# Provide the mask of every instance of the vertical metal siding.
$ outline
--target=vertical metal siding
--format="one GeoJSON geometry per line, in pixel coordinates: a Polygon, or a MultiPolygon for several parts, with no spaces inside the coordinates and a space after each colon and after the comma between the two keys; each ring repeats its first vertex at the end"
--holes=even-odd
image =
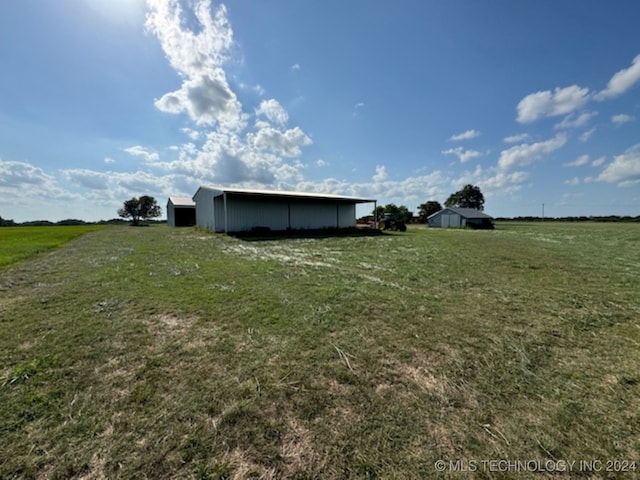
{"type": "Polygon", "coordinates": [[[355,227],[356,223],[356,208],[355,203],[340,203],[338,206],[338,220],[339,218],[338,227],[341,228],[348,228],[355,227]]]}
{"type": "Polygon", "coordinates": [[[214,201],[214,192],[209,189],[200,188],[193,198],[196,204],[196,223],[198,227],[210,231],[217,231],[215,228],[214,201]]]}
{"type": "Polygon", "coordinates": [[[174,226],[175,228],[175,223],[174,206],[173,204],[170,200],[167,204],[167,224],[170,226],[174,226]]]}
{"type": "Polygon", "coordinates": [[[228,195],[227,200],[228,232],[248,231],[255,227],[267,227],[273,230],[286,230],[288,226],[288,203],[279,199],[244,197],[240,196],[228,195]]]}
{"type": "Polygon", "coordinates": [[[296,229],[311,229],[334,228],[337,226],[337,221],[336,204],[331,202],[320,202],[293,200],[290,202],[291,208],[291,228],[296,229]]]}
{"type": "Polygon", "coordinates": [[[196,204],[196,222],[199,227],[214,232],[236,232],[249,231],[256,227],[267,227],[272,230],[301,229],[346,228],[355,226],[356,220],[356,208],[355,203],[308,199],[244,195],[226,194],[226,216],[223,190],[200,188],[194,197],[196,204]]]}

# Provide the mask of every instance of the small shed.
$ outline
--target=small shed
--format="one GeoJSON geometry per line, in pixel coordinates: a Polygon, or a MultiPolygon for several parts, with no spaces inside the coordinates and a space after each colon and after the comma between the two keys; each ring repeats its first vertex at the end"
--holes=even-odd
{"type": "Polygon", "coordinates": [[[373,199],[316,193],[216,187],[201,186],[194,195],[197,225],[201,228],[214,232],[232,233],[265,230],[275,231],[300,230],[339,229],[353,228],[356,224],[356,203],[377,203],[373,199]]]}
{"type": "Polygon", "coordinates": [[[463,228],[465,227],[477,229],[493,229],[493,218],[479,210],[471,208],[447,207],[435,213],[428,217],[428,223],[429,227],[451,228],[463,228]]]}
{"type": "Polygon", "coordinates": [[[192,198],[186,197],[179,197],[173,196],[168,198],[167,207],[167,225],[177,227],[186,226],[194,226],[196,223],[196,205],[192,198]]]}

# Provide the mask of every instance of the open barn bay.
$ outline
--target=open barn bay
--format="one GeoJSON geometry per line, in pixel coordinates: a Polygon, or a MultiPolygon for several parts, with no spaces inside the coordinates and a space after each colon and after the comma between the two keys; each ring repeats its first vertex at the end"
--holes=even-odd
{"type": "Polygon", "coordinates": [[[633,477],[640,463],[640,416],[640,224],[510,224],[489,231],[455,231],[415,228],[405,233],[379,236],[245,240],[188,229],[111,227],[75,239],[62,248],[0,271],[0,477],[7,478],[516,478],[633,477]]]}

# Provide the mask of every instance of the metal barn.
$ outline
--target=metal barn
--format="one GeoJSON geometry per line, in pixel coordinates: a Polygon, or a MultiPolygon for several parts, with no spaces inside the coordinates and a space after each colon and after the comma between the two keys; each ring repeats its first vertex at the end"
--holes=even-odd
{"type": "Polygon", "coordinates": [[[167,225],[177,227],[184,226],[194,226],[196,223],[196,206],[194,201],[188,197],[169,197],[167,204],[167,225]]]}
{"type": "Polygon", "coordinates": [[[477,209],[467,208],[450,207],[441,210],[428,217],[428,223],[429,227],[453,228],[462,228],[466,227],[473,228],[493,228],[492,217],[477,209]]]}
{"type": "Polygon", "coordinates": [[[372,199],[314,193],[213,187],[201,186],[193,197],[196,207],[196,218],[198,227],[214,232],[233,233],[264,229],[274,231],[324,229],[339,229],[356,227],[356,203],[377,203],[372,199]]]}

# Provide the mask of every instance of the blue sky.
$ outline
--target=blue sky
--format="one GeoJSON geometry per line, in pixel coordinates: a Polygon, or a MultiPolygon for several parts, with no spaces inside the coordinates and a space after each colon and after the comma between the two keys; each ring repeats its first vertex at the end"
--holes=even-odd
{"type": "Polygon", "coordinates": [[[0,216],[18,221],[75,218],[90,220],[114,218],[126,198],[151,194],[164,206],[169,195],[192,195],[201,184],[285,189],[363,196],[414,207],[429,200],[443,201],[467,183],[480,186],[486,197],[485,211],[494,216],[540,215],[543,202],[547,216],[584,215],[640,215],[640,3],[635,0],[610,2],[587,0],[430,0],[370,1],[229,0],[225,3],[203,0],[32,0],[0,3],[0,216]]]}

